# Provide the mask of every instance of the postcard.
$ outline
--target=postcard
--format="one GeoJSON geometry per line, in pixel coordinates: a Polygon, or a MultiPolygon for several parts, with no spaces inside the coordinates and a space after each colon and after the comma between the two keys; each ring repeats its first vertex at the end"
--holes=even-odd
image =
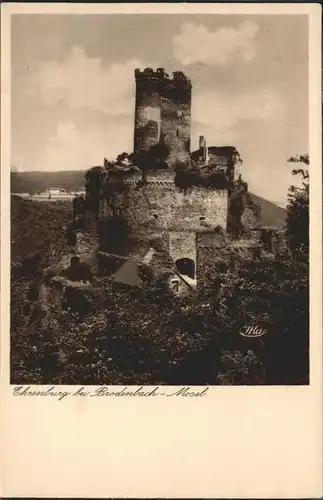
{"type": "Polygon", "coordinates": [[[321,45],[320,6],[307,4],[8,4],[2,4],[1,131],[1,388],[3,419],[2,497],[111,498],[319,498],[322,494],[322,423],[322,178],[321,45]]]}

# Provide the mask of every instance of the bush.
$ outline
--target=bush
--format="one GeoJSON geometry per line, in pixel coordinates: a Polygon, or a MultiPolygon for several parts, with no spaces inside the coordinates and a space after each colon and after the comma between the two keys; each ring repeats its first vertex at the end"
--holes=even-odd
{"type": "Polygon", "coordinates": [[[81,262],[79,257],[75,256],[74,255],[71,259],[71,263],[69,267],[63,273],[69,280],[74,281],[89,281],[92,277],[92,273],[89,267],[85,262],[81,262]]]}
{"type": "Polygon", "coordinates": [[[64,293],[62,306],[63,304],[63,309],[68,309],[84,318],[88,314],[93,311],[94,307],[93,302],[89,293],[81,289],[76,288],[72,287],[68,287],[64,293]]]}
{"type": "Polygon", "coordinates": [[[289,162],[299,164],[304,168],[293,169],[291,173],[301,179],[302,186],[297,187],[292,185],[289,190],[289,200],[287,208],[286,227],[286,234],[290,249],[293,253],[294,257],[304,259],[308,259],[309,245],[309,169],[309,158],[308,154],[297,157],[293,157],[288,160],[289,162]]]}

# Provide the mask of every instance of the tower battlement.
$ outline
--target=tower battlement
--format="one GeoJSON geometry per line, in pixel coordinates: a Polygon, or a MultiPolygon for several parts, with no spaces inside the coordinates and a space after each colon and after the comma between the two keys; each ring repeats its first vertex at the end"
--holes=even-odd
{"type": "Polygon", "coordinates": [[[191,81],[183,72],[179,71],[173,72],[171,77],[166,73],[164,68],[157,68],[157,70],[153,70],[152,68],[145,68],[143,71],[136,67],[135,72],[135,76],[136,82],[146,81],[150,81],[156,83],[156,84],[161,83],[162,86],[172,86],[175,88],[186,88],[190,89],[192,86],[191,81]]]}

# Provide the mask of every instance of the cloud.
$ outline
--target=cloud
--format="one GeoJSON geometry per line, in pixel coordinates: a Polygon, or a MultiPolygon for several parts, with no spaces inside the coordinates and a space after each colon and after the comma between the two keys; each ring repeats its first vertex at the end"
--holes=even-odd
{"type": "Polygon", "coordinates": [[[126,120],[114,117],[110,126],[103,126],[101,122],[92,120],[91,127],[88,127],[86,121],[76,124],[70,120],[58,122],[55,134],[51,136],[45,144],[40,154],[42,167],[48,170],[69,170],[86,169],[94,165],[102,164],[104,156],[110,159],[115,159],[116,155],[125,150],[131,151],[132,143],[132,133],[130,123],[126,120]]]}
{"type": "Polygon", "coordinates": [[[210,31],[206,26],[189,23],[182,24],[180,31],[173,39],[174,55],[184,66],[200,63],[213,66],[224,66],[237,61],[249,61],[253,59],[256,53],[256,48],[255,39],[259,29],[257,24],[251,21],[247,21],[240,24],[237,28],[223,27],[214,32],[210,31]]]}
{"type": "Polygon", "coordinates": [[[282,173],[284,160],[288,155],[288,151],[284,152],[282,147],[287,137],[282,138],[282,129],[286,130],[285,126],[287,114],[282,97],[273,89],[269,87],[248,93],[235,94],[224,91],[199,92],[192,100],[192,150],[197,149],[199,135],[204,135],[209,146],[233,145],[238,149],[244,162],[243,167],[243,177],[249,183],[251,191],[263,195],[269,199],[285,199],[290,180],[289,176],[282,173]],[[279,177],[280,181],[278,185],[275,181],[279,177]]]}
{"type": "MultiPolygon", "coordinates": [[[[75,47],[65,54],[64,60],[42,62],[31,71],[27,71],[15,95],[15,104],[19,103],[26,118],[28,110],[33,110],[33,113],[29,113],[30,127],[22,131],[19,148],[23,153],[16,153],[15,157],[30,169],[65,170],[88,168],[90,165],[102,163],[104,157],[111,159],[124,150],[131,152],[133,145],[133,115],[135,102],[134,95],[135,88],[134,69],[150,66],[147,61],[145,63],[135,58],[130,58],[124,62],[114,64],[109,67],[103,64],[102,58],[89,57],[83,48],[75,47]],[[27,131],[34,130],[37,125],[38,140],[33,132],[30,138],[27,131]],[[27,109],[25,103],[29,103],[27,109]]],[[[16,130],[20,126],[20,117],[16,130]]]]}
{"type": "Polygon", "coordinates": [[[98,153],[97,148],[98,146],[96,138],[94,145],[92,141],[94,137],[84,137],[72,121],[68,121],[64,122],[58,122],[55,135],[49,138],[43,152],[43,160],[47,170],[68,170],[76,168],[84,168],[87,162],[92,160],[95,153],[98,153]]]}
{"type": "Polygon", "coordinates": [[[134,68],[149,66],[138,59],[130,59],[123,63],[117,63],[109,67],[104,66],[101,59],[88,56],[82,47],[73,47],[62,62],[52,61],[42,63],[34,77],[39,89],[41,99],[45,104],[54,106],[59,103],[67,103],[71,109],[87,108],[93,110],[103,112],[109,115],[116,115],[132,113],[134,105],[134,68]]]}
{"type": "Polygon", "coordinates": [[[233,128],[242,123],[248,122],[259,128],[262,122],[268,122],[272,123],[281,121],[285,115],[285,108],[280,96],[272,88],[265,88],[251,93],[239,94],[235,94],[217,91],[202,92],[193,97],[192,102],[192,113],[193,119],[201,129],[205,129],[213,135],[208,139],[218,141],[220,137],[224,140],[231,137],[233,128]]]}

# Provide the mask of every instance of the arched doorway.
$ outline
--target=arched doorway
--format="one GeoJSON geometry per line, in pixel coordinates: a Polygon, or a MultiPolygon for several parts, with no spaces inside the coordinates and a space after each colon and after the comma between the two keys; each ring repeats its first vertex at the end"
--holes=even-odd
{"type": "Polygon", "coordinates": [[[182,275],[187,276],[192,279],[195,279],[195,262],[191,259],[185,257],[185,258],[178,259],[175,263],[178,273],[182,275]]]}

